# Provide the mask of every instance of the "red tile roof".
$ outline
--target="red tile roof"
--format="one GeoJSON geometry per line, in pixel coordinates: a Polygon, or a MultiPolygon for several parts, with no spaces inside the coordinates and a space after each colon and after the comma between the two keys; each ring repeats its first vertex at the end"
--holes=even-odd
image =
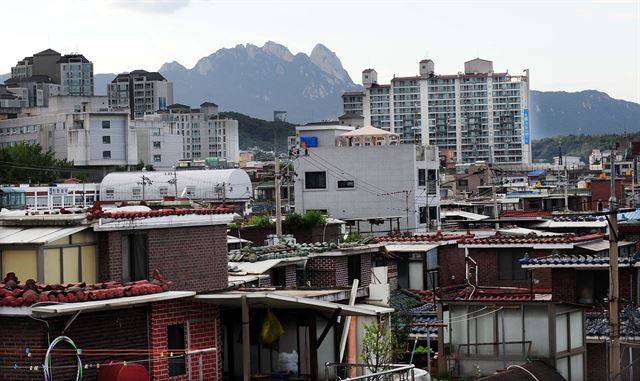
{"type": "Polygon", "coordinates": [[[401,236],[388,236],[376,237],[377,242],[428,242],[451,241],[458,241],[464,239],[469,239],[475,237],[471,233],[455,235],[453,234],[443,234],[440,230],[436,234],[426,235],[416,235],[407,237],[401,236]]]}
{"type": "Polygon", "coordinates": [[[143,211],[104,211],[98,203],[90,209],[88,219],[110,218],[115,219],[125,219],[146,218],[170,216],[195,215],[201,215],[224,214],[233,213],[234,207],[220,206],[213,208],[208,208],[188,209],[184,208],[166,209],[143,211]]]}
{"type": "MultiPolygon", "coordinates": [[[[460,284],[460,285],[438,288],[436,291],[437,298],[443,300],[461,300],[484,301],[520,301],[531,300],[531,294],[537,295],[544,294],[550,294],[552,290],[546,289],[539,289],[535,288],[531,290],[527,288],[510,288],[488,287],[472,287],[467,284],[460,284]]],[[[433,302],[433,290],[410,290],[414,293],[418,294],[423,301],[433,302]]]]}
{"type": "Polygon", "coordinates": [[[533,234],[522,236],[509,236],[501,235],[499,232],[490,237],[476,238],[471,237],[469,238],[462,239],[458,242],[465,245],[489,245],[518,244],[567,244],[583,242],[605,238],[605,233],[598,233],[582,235],[568,234],[560,236],[540,236],[533,234]]]}
{"type": "Polygon", "coordinates": [[[18,307],[23,306],[30,306],[36,303],[51,302],[68,303],[119,298],[133,296],[159,293],[167,291],[171,282],[165,282],[159,272],[155,270],[152,282],[145,280],[124,283],[110,282],[91,284],[82,283],[62,284],[44,284],[36,283],[32,278],[22,284],[13,272],[8,273],[0,285],[0,306],[18,307]]]}
{"type": "Polygon", "coordinates": [[[501,217],[551,217],[553,212],[549,211],[533,211],[513,210],[507,210],[509,211],[505,211],[500,214],[501,217]]]}

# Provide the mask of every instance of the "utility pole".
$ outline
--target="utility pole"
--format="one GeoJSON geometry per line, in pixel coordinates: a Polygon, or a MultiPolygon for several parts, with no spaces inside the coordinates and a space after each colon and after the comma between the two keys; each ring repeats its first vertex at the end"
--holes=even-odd
{"type": "Polygon", "coordinates": [[[610,340],[609,361],[609,380],[612,381],[620,376],[620,364],[621,360],[620,353],[620,344],[619,337],[620,333],[619,310],[618,300],[619,296],[618,269],[618,254],[617,231],[617,207],[615,175],[615,159],[616,149],[615,144],[611,149],[610,161],[611,167],[610,178],[611,194],[609,200],[609,255],[610,259],[609,284],[609,336],[610,340]]]}
{"type": "Polygon", "coordinates": [[[565,178],[564,187],[564,208],[565,212],[569,212],[568,201],[569,197],[568,196],[568,191],[569,181],[568,172],[566,164],[566,160],[565,162],[564,167],[564,174],[565,178]]]}
{"type": "Polygon", "coordinates": [[[405,207],[406,217],[406,221],[407,227],[406,225],[407,232],[409,228],[409,190],[403,190],[403,193],[405,193],[405,207]]]}
{"type": "MultiPolygon", "coordinates": [[[[274,128],[274,183],[275,190],[276,224],[276,235],[279,242],[282,237],[281,204],[281,187],[280,180],[281,178],[280,173],[279,158],[276,150],[277,144],[277,125],[274,128]]],[[[286,112],[280,111],[274,111],[274,122],[284,122],[286,119],[286,112]]]]}
{"type": "Polygon", "coordinates": [[[173,176],[168,181],[168,183],[174,186],[175,196],[177,200],[178,196],[178,188],[177,173],[174,165],[173,170],[174,171],[169,173],[169,175],[173,176]]]}
{"type": "Polygon", "coordinates": [[[142,201],[145,201],[145,189],[147,185],[152,185],[153,183],[153,181],[145,175],[143,174],[141,177],[141,181],[139,182],[137,182],[137,184],[142,186],[142,201]]]}

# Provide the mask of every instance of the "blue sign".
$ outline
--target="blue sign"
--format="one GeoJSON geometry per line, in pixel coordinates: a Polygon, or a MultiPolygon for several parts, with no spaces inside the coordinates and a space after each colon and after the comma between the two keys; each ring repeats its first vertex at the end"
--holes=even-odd
{"type": "Polygon", "coordinates": [[[318,138],[315,136],[301,136],[300,139],[301,147],[303,148],[307,148],[318,147],[318,138]]]}
{"type": "Polygon", "coordinates": [[[523,114],[524,114],[523,118],[524,132],[524,144],[529,144],[529,114],[528,109],[524,109],[523,114]]]}

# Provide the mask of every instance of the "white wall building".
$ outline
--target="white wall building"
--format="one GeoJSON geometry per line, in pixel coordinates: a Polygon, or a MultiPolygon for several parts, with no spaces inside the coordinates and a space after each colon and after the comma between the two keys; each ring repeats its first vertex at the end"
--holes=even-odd
{"type": "Polygon", "coordinates": [[[75,166],[94,166],[103,167],[138,164],[138,160],[135,130],[129,128],[128,113],[120,111],[110,111],[106,106],[106,97],[51,97],[48,108],[34,108],[24,109],[21,117],[14,119],[0,120],[0,146],[14,145],[19,143],[40,144],[44,149],[53,151],[57,159],[66,159],[73,162],[75,166]]]}
{"type": "Polygon", "coordinates": [[[452,150],[458,163],[469,163],[480,161],[492,162],[496,164],[531,163],[531,128],[529,120],[529,73],[526,69],[524,75],[511,75],[507,72],[494,73],[492,62],[478,58],[465,63],[465,72],[451,75],[436,75],[433,60],[422,60],[419,64],[419,75],[409,77],[394,77],[389,84],[379,84],[375,69],[367,69],[362,72],[363,93],[348,92],[342,95],[344,116],[359,114],[363,116],[363,125],[369,125],[400,134],[403,143],[415,143],[437,145],[441,150],[452,150]]]}
{"type": "Polygon", "coordinates": [[[321,126],[299,126],[296,130],[301,152],[293,164],[297,175],[295,181],[295,209],[299,214],[311,210],[320,210],[332,217],[351,222],[365,232],[372,231],[381,233],[396,229],[423,232],[427,230],[427,220],[431,221],[430,229],[438,228],[440,198],[438,182],[439,160],[437,147],[406,144],[398,144],[399,135],[371,127],[366,127],[356,130],[352,127],[319,125],[321,126]],[[380,224],[370,224],[373,220],[380,224]]]}
{"type": "Polygon", "coordinates": [[[117,75],[107,86],[107,92],[109,100],[109,107],[122,110],[129,109],[131,113],[131,119],[142,119],[147,114],[151,114],[159,110],[165,110],[167,106],[173,104],[173,83],[169,81],[159,73],[155,72],[148,72],[144,70],[135,70],[130,73],[125,73],[117,75]]]}
{"type": "Polygon", "coordinates": [[[131,126],[135,129],[137,137],[137,143],[138,159],[146,165],[152,165],[155,170],[170,169],[178,165],[179,160],[183,159],[183,137],[175,127],[170,124],[164,123],[162,119],[159,115],[148,115],[142,120],[134,120],[130,122],[131,126]]]}
{"type": "Polygon", "coordinates": [[[198,109],[178,104],[169,106],[167,111],[160,114],[165,122],[183,136],[183,159],[194,160],[212,159],[232,163],[239,163],[240,158],[238,120],[220,117],[217,104],[210,102],[203,102],[198,109]]]}

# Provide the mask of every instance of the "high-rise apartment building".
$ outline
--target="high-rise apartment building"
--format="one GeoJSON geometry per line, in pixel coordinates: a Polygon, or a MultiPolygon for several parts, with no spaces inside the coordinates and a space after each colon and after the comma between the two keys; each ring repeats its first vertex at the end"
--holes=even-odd
{"type": "Polygon", "coordinates": [[[143,119],[145,114],[152,114],[160,110],[165,110],[167,106],[173,104],[173,83],[169,81],[158,72],[148,72],[144,70],[134,70],[134,71],[117,75],[107,87],[107,92],[109,100],[109,106],[114,109],[129,109],[131,119],[143,119]]]}
{"type": "Polygon", "coordinates": [[[47,49],[17,62],[16,66],[11,68],[11,78],[14,82],[31,79],[30,82],[34,82],[38,79],[49,78],[48,82],[60,85],[60,93],[55,95],[72,96],[91,96],[94,94],[93,71],[93,63],[81,54],[73,54],[63,55],[51,49],[47,49]]]}
{"type": "Polygon", "coordinates": [[[403,143],[412,143],[437,145],[442,151],[452,151],[457,163],[470,163],[480,161],[498,164],[529,163],[531,159],[531,150],[529,112],[529,73],[526,69],[522,75],[512,75],[507,72],[494,73],[492,62],[478,58],[464,63],[466,71],[450,75],[435,75],[433,60],[422,60],[419,64],[419,75],[410,77],[394,77],[389,84],[379,84],[375,69],[365,69],[362,74],[363,93],[346,92],[342,95],[344,116],[340,120],[357,121],[353,115],[361,115],[365,124],[399,134],[403,143]]]}
{"type": "Polygon", "coordinates": [[[192,108],[186,105],[176,104],[169,106],[166,111],[160,113],[164,121],[172,126],[183,138],[183,158],[189,160],[196,160],[213,159],[224,162],[238,163],[240,159],[238,121],[220,116],[218,112],[218,106],[211,102],[204,102],[197,108],[192,108]]]}

